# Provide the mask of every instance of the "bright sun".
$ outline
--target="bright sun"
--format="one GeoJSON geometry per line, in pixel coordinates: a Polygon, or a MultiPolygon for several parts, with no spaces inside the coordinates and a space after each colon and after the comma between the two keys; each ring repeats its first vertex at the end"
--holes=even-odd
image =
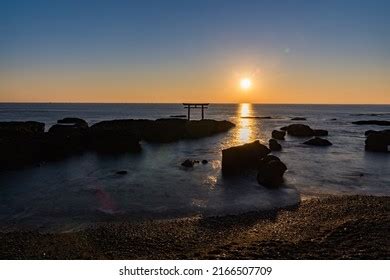
{"type": "Polygon", "coordinates": [[[248,78],[244,78],[240,80],[240,85],[241,89],[246,90],[247,90],[251,87],[252,83],[250,79],[248,78]]]}

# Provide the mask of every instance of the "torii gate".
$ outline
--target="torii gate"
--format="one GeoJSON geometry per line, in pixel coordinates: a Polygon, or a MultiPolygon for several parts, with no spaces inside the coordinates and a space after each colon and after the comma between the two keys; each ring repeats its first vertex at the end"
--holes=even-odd
{"type": "Polygon", "coordinates": [[[209,103],[183,103],[185,109],[186,107],[188,110],[187,120],[190,120],[190,109],[193,108],[201,108],[202,111],[201,116],[202,121],[204,118],[204,109],[208,109],[208,107],[209,103]]]}

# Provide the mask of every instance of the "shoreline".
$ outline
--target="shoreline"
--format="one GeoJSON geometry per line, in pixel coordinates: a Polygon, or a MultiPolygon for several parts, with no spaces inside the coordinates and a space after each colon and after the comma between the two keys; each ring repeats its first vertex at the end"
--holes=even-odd
{"type": "Polygon", "coordinates": [[[271,211],[251,212],[243,214],[217,217],[191,218],[168,220],[151,220],[140,222],[107,223],[76,232],[60,233],[40,233],[36,231],[14,231],[0,234],[0,259],[390,259],[390,243],[388,237],[390,230],[390,197],[364,196],[360,195],[344,196],[328,195],[304,200],[296,207],[271,211]]]}

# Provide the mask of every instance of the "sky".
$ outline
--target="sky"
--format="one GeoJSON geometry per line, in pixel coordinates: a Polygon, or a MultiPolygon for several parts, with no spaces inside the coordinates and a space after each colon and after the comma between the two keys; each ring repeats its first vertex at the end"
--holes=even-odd
{"type": "Polygon", "coordinates": [[[390,0],[341,0],[337,1],[287,0],[176,0],[144,0],[140,1],[102,0],[27,1],[9,0],[0,0],[0,102],[92,102],[139,103],[190,102],[233,103],[249,102],[257,103],[390,104],[390,0]],[[246,90],[239,87],[242,78],[251,79],[251,87],[246,90]]]}

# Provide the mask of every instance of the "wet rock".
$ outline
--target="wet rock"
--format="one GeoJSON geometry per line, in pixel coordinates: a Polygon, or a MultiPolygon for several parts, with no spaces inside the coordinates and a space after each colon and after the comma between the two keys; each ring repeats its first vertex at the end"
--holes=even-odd
{"type": "Polygon", "coordinates": [[[390,126],[390,121],[378,120],[365,120],[361,121],[357,121],[351,123],[353,124],[360,125],[373,125],[386,126],[390,126]]]}
{"type": "Polygon", "coordinates": [[[125,170],[120,170],[122,171],[117,171],[116,174],[119,175],[125,175],[129,173],[125,170]]]}
{"type": "Polygon", "coordinates": [[[117,120],[119,121],[104,121],[96,124],[91,127],[89,132],[90,136],[90,140],[89,144],[91,148],[99,152],[109,153],[126,152],[137,152],[141,150],[141,147],[139,143],[140,138],[134,131],[127,121],[117,120]]]}
{"type": "Polygon", "coordinates": [[[365,142],[365,150],[367,151],[380,152],[390,152],[390,130],[384,130],[382,131],[371,131],[368,135],[365,142]]]}
{"type": "Polygon", "coordinates": [[[365,136],[367,136],[371,134],[384,133],[390,133],[390,130],[384,130],[380,131],[372,130],[367,130],[369,131],[365,131],[365,136]]]}
{"type": "Polygon", "coordinates": [[[272,138],[279,140],[284,140],[285,138],[286,132],[284,131],[273,130],[272,133],[272,138]]]}
{"type": "Polygon", "coordinates": [[[239,146],[237,146],[222,150],[222,171],[225,175],[234,174],[249,168],[255,168],[258,164],[261,159],[271,152],[265,145],[262,145],[258,140],[251,143],[249,143],[239,146]]]}
{"type": "Polygon", "coordinates": [[[286,130],[289,135],[299,137],[309,137],[314,135],[314,131],[308,125],[300,124],[292,124],[288,126],[280,129],[285,130],[286,130]]]}
{"type": "Polygon", "coordinates": [[[296,121],[306,121],[306,118],[302,117],[293,117],[295,118],[291,118],[291,120],[296,121]]]}
{"type": "Polygon", "coordinates": [[[278,158],[272,155],[268,155],[261,160],[258,167],[258,172],[257,179],[258,183],[264,186],[269,187],[278,187],[283,184],[284,181],[283,176],[287,168],[285,164],[278,158]]]}
{"type": "Polygon", "coordinates": [[[186,159],[181,165],[188,168],[193,167],[195,163],[195,161],[188,159],[186,159]]]}
{"type": "Polygon", "coordinates": [[[271,151],[278,151],[282,150],[282,146],[277,142],[278,141],[274,139],[270,139],[269,142],[269,147],[271,151]]]}
{"type": "Polygon", "coordinates": [[[208,162],[208,160],[204,160],[206,159],[202,160],[202,164],[207,164],[208,162]]]}
{"type": "Polygon", "coordinates": [[[65,124],[78,125],[76,126],[81,127],[88,128],[88,124],[85,120],[78,118],[68,117],[57,121],[58,124],[65,124]]]}
{"type": "Polygon", "coordinates": [[[316,137],[314,138],[313,138],[303,143],[303,144],[317,146],[328,146],[332,145],[332,143],[326,139],[320,138],[321,137],[316,137]]]}
{"type": "Polygon", "coordinates": [[[319,129],[313,129],[314,135],[315,136],[328,136],[328,132],[327,130],[319,129]]]}
{"type": "Polygon", "coordinates": [[[0,122],[0,169],[10,169],[24,166],[28,164],[37,163],[42,160],[42,150],[44,146],[44,124],[37,122],[0,122]]]}

